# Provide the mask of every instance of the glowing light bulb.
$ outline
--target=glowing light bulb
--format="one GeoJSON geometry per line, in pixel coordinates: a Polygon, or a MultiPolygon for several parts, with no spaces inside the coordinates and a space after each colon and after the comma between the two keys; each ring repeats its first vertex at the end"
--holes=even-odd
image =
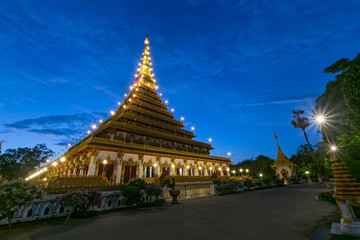
{"type": "Polygon", "coordinates": [[[230,156],[231,156],[231,152],[228,152],[227,155],[230,156]]]}
{"type": "Polygon", "coordinates": [[[124,110],[126,107],[126,105],[123,105],[124,110]]]}
{"type": "Polygon", "coordinates": [[[99,120],[100,123],[103,123],[103,120],[99,120]]]}
{"type": "Polygon", "coordinates": [[[174,112],[174,108],[173,109],[172,107],[171,112],[174,112]]]}
{"type": "Polygon", "coordinates": [[[94,123],[92,126],[92,129],[96,129],[97,127],[96,123],[95,125],[94,123]]]}
{"type": "Polygon", "coordinates": [[[52,164],[53,166],[57,166],[57,162],[53,162],[52,164]]]}
{"type": "Polygon", "coordinates": [[[43,169],[43,171],[47,171],[48,170],[45,166],[43,169]]]}
{"type": "Polygon", "coordinates": [[[166,99],[165,104],[168,104],[168,100],[167,101],[166,99]]]}
{"type": "Polygon", "coordinates": [[[162,93],[159,93],[159,96],[162,96],[162,93]]]}
{"type": "Polygon", "coordinates": [[[207,139],[210,141],[208,142],[212,142],[212,138],[207,139]]]}
{"type": "Polygon", "coordinates": [[[71,143],[69,143],[68,146],[69,148],[71,145],[71,143]]]}
{"type": "Polygon", "coordinates": [[[127,97],[127,94],[124,94],[125,97],[127,97]]]}
{"type": "Polygon", "coordinates": [[[173,168],[175,168],[175,165],[173,164],[170,166],[173,168]]]}
{"type": "Polygon", "coordinates": [[[114,111],[110,111],[111,115],[114,115],[116,113],[114,111]]]}
{"type": "Polygon", "coordinates": [[[63,157],[59,160],[62,162],[64,162],[66,160],[65,157],[63,157]]]}
{"type": "Polygon", "coordinates": [[[199,169],[200,170],[203,168],[200,166],[199,169]]]}
{"type": "Polygon", "coordinates": [[[195,127],[191,127],[191,130],[194,131],[195,129],[195,127]]]}
{"type": "Polygon", "coordinates": [[[330,147],[332,148],[331,149],[332,151],[336,151],[337,149],[338,148],[334,145],[330,147]]]}
{"type": "Polygon", "coordinates": [[[119,105],[121,105],[121,102],[116,103],[119,105]]]}
{"type": "Polygon", "coordinates": [[[152,166],[156,167],[158,165],[156,163],[152,166]]]}
{"type": "Polygon", "coordinates": [[[89,134],[92,132],[89,130],[86,132],[89,134]]]}
{"type": "Polygon", "coordinates": [[[185,118],[183,117],[180,118],[183,122],[185,118]]]}
{"type": "Polygon", "coordinates": [[[191,166],[187,166],[187,169],[191,168],[189,167],[191,166]]]}
{"type": "Polygon", "coordinates": [[[103,164],[107,164],[107,160],[103,160],[103,164]]]}
{"type": "Polygon", "coordinates": [[[316,120],[318,123],[323,123],[325,120],[326,119],[322,116],[318,116],[317,115],[316,120]]]}

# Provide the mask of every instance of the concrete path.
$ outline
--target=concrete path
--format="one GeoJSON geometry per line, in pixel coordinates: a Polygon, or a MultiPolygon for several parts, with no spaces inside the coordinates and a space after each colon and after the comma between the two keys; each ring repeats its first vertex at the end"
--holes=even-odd
{"type": "Polygon", "coordinates": [[[138,210],[126,210],[103,215],[97,219],[85,222],[73,222],[66,225],[58,225],[45,227],[14,235],[7,239],[55,240],[110,239],[139,240],[144,239],[148,240],[177,239],[244,239],[281,240],[310,239],[306,236],[318,226],[330,221],[329,219],[337,215],[337,208],[326,202],[314,200],[314,196],[321,191],[326,191],[326,185],[304,183],[286,187],[222,196],[211,196],[183,201],[178,205],[170,205],[162,209],[138,210]]]}

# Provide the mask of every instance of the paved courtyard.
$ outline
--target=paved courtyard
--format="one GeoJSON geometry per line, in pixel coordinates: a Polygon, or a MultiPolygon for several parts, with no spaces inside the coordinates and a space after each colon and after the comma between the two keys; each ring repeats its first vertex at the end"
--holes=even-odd
{"type": "Polygon", "coordinates": [[[97,219],[85,222],[71,222],[66,225],[37,226],[28,229],[22,233],[13,234],[9,239],[53,240],[76,239],[122,239],[127,240],[138,239],[223,239],[274,239],[278,240],[285,239],[310,239],[306,236],[318,226],[337,218],[337,208],[326,202],[313,200],[316,193],[322,191],[326,191],[326,185],[306,183],[287,187],[234,194],[219,197],[213,196],[182,201],[179,205],[171,205],[161,209],[137,210],[125,210],[103,215],[97,219]]]}

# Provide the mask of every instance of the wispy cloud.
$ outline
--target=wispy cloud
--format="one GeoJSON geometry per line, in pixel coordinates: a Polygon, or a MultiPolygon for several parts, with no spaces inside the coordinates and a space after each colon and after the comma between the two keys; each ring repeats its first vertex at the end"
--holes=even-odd
{"type": "Polygon", "coordinates": [[[298,103],[301,102],[312,102],[317,98],[313,97],[305,97],[307,98],[293,99],[277,100],[273,101],[261,102],[255,103],[251,103],[245,104],[246,107],[259,106],[282,104],[298,103]]]}
{"type": "Polygon", "coordinates": [[[94,113],[82,113],[70,115],[57,115],[47,116],[31,119],[26,119],[18,121],[12,123],[4,124],[4,126],[10,128],[18,130],[23,130],[31,133],[35,133],[43,135],[48,135],[63,136],[72,137],[77,136],[82,133],[85,129],[89,128],[90,125],[100,119],[104,119],[107,113],[92,112],[94,113]]]}

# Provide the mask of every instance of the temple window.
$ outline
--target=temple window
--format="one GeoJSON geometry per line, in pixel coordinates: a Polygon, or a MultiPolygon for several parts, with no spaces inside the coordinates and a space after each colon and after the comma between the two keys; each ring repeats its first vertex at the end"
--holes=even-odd
{"type": "Polygon", "coordinates": [[[197,172],[199,172],[199,176],[204,176],[204,171],[205,170],[201,169],[197,172]]]}
{"type": "Polygon", "coordinates": [[[212,175],[213,173],[213,171],[212,170],[208,170],[208,175],[212,175]]]}
{"type": "Polygon", "coordinates": [[[153,178],[155,174],[154,173],[154,167],[145,167],[145,178],[153,178]]]}
{"type": "Polygon", "coordinates": [[[162,173],[165,173],[163,172],[168,171],[167,175],[170,175],[170,168],[168,167],[163,167],[162,169],[162,173]]]}
{"type": "Polygon", "coordinates": [[[176,171],[177,175],[178,176],[183,176],[183,170],[184,169],[180,168],[175,169],[178,171],[176,171]]]}
{"type": "Polygon", "coordinates": [[[194,169],[188,169],[188,176],[194,176],[194,169]]]}

